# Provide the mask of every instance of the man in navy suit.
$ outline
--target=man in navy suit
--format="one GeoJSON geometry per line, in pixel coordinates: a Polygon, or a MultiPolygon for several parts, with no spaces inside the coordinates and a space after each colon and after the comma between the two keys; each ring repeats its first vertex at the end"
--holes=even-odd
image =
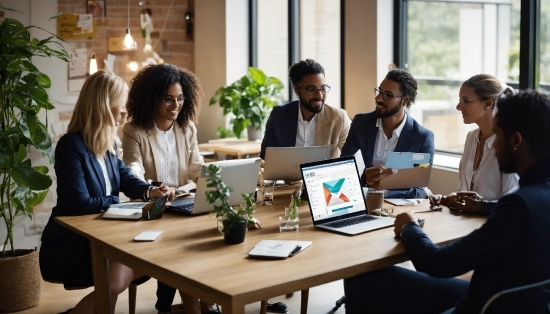
{"type": "MultiPolygon", "coordinates": [[[[416,98],[417,92],[417,83],[411,74],[401,69],[396,69],[389,72],[378,88],[375,88],[375,94],[376,108],[374,112],[357,114],[354,118],[347,139],[340,155],[345,156],[354,155],[360,149],[366,169],[361,177],[361,182],[370,187],[377,188],[381,180],[393,174],[393,169],[383,168],[389,151],[402,152],[431,153],[430,164],[433,160],[434,148],[434,136],[432,132],[422,126],[406,113],[405,108],[409,108],[416,98]]],[[[419,188],[384,191],[386,198],[426,198],[425,192],[419,188]]]]}
{"type": "MultiPolygon", "coordinates": [[[[529,90],[499,101],[493,129],[496,136],[494,144],[500,170],[505,173],[517,173],[520,177],[518,190],[501,198],[482,227],[468,235],[450,244],[440,247],[434,244],[422,230],[415,215],[411,211],[397,215],[395,223],[395,235],[400,237],[417,271],[395,266],[346,279],[344,283],[346,295],[346,313],[385,312],[434,312],[451,311],[454,306],[456,313],[479,313],[487,301],[494,295],[503,290],[539,282],[550,278],[550,194],[550,101],[547,96],[529,90]],[[470,282],[453,278],[471,270],[475,270],[470,282]]],[[[547,312],[550,295],[542,289],[532,289],[498,298],[487,310],[496,313],[538,313],[547,312]]]]}
{"type": "Polygon", "coordinates": [[[266,124],[266,130],[262,143],[260,157],[265,159],[265,148],[270,147],[321,146],[330,145],[330,158],[338,157],[347,137],[351,121],[343,109],[332,107],[324,103],[331,86],[326,84],[324,69],[320,64],[310,59],[306,59],[292,65],[289,70],[289,76],[295,92],[299,99],[274,108],[266,124]]]}

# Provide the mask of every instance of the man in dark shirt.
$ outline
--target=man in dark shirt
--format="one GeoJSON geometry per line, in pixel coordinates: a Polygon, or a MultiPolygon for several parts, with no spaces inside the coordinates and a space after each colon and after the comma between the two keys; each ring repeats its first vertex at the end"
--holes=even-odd
{"type": "MultiPolygon", "coordinates": [[[[395,226],[395,235],[400,237],[417,271],[413,271],[395,266],[345,279],[345,284],[347,313],[382,312],[442,312],[456,307],[456,313],[479,313],[488,299],[502,290],[542,281],[550,277],[550,167],[550,102],[546,96],[533,91],[526,91],[499,101],[494,127],[497,137],[494,144],[501,172],[516,173],[520,176],[520,187],[516,192],[502,197],[489,215],[487,221],[481,228],[450,244],[440,247],[434,244],[423,231],[412,211],[397,215],[395,226]],[[471,270],[475,270],[470,282],[453,278],[471,270]]],[[[548,295],[538,292],[529,291],[504,297],[487,310],[493,312],[520,312],[527,313],[547,311],[548,295]]]]}

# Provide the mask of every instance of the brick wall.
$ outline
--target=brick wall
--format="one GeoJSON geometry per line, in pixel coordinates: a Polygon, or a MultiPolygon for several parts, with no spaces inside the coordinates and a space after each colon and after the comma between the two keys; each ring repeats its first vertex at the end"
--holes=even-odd
{"type": "MultiPolygon", "coordinates": [[[[130,52],[109,52],[116,56],[114,72],[128,82],[134,74],[127,66],[128,61],[137,61],[139,65],[148,55],[142,51],[146,40],[141,36],[140,13],[145,8],[151,9],[153,23],[155,30],[160,33],[166,20],[166,25],[159,38],[152,38],[154,49],[165,62],[194,71],[194,44],[192,36],[186,33],[187,29],[184,15],[188,10],[192,11],[193,0],[130,0],[130,27],[132,36],[137,43],[138,50],[130,52]]],[[[128,22],[128,0],[105,0],[106,17],[97,19],[97,35],[94,39],[71,40],[71,43],[78,43],[80,47],[86,47],[89,53],[95,53],[99,69],[105,68],[102,60],[107,59],[109,41],[109,37],[124,37],[128,22]]],[[[65,13],[83,14],[87,12],[86,0],[58,0],[58,11],[65,13]]]]}

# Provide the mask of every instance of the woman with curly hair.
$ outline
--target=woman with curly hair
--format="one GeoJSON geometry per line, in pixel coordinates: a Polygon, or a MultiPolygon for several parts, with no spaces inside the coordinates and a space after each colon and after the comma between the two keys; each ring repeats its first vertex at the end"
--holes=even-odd
{"type": "MultiPolygon", "coordinates": [[[[197,131],[194,122],[198,116],[200,104],[203,94],[197,77],[192,73],[169,64],[149,65],[139,71],[132,80],[126,107],[130,122],[123,127],[123,159],[126,165],[135,166],[136,162],[144,167],[144,180],[159,181],[174,189],[181,188],[186,185],[193,185],[200,172],[203,159],[199,153],[196,135],[197,131]]],[[[161,313],[169,313],[176,290],[158,281],[156,309],[161,313]]],[[[180,291],[186,313],[207,313],[212,312],[212,307],[180,291]]]]}

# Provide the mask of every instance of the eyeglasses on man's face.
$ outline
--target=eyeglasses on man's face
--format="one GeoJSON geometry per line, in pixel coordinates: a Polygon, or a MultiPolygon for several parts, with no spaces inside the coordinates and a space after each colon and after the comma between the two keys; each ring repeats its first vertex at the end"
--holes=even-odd
{"type": "Polygon", "coordinates": [[[402,97],[405,95],[399,94],[395,94],[388,92],[383,92],[378,88],[374,88],[375,97],[378,97],[378,95],[381,95],[383,99],[384,100],[386,101],[396,97],[402,97]]]}
{"type": "Polygon", "coordinates": [[[324,85],[320,87],[322,88],[317,88],[314,86],[304,86],[297,84],[296,85],[297,87],[302,88],[309,94],[311,95],[315,95],[319,90],[322,94],[328,94],[331,88],[329,85],[324,85]]]}
{"type": "Polygon", "coordinates": [[[176,99],[170,97],[166,97],[165,99],[164,97],[164,101],[167,105],[171,106],[176,104],[176,101],[178,105],[183,105],[184,103],[185,97],[180,97],[176,99]]]}
{"type": "Polygon", "coordinates": [[[471,99],[467,97],[459,97],[459,103],[464,104],[462,105],[467,105],[472,102],[476,100],[479,100],[484,101],[488,99],[483,98],[479,98],[471,99]]]}

